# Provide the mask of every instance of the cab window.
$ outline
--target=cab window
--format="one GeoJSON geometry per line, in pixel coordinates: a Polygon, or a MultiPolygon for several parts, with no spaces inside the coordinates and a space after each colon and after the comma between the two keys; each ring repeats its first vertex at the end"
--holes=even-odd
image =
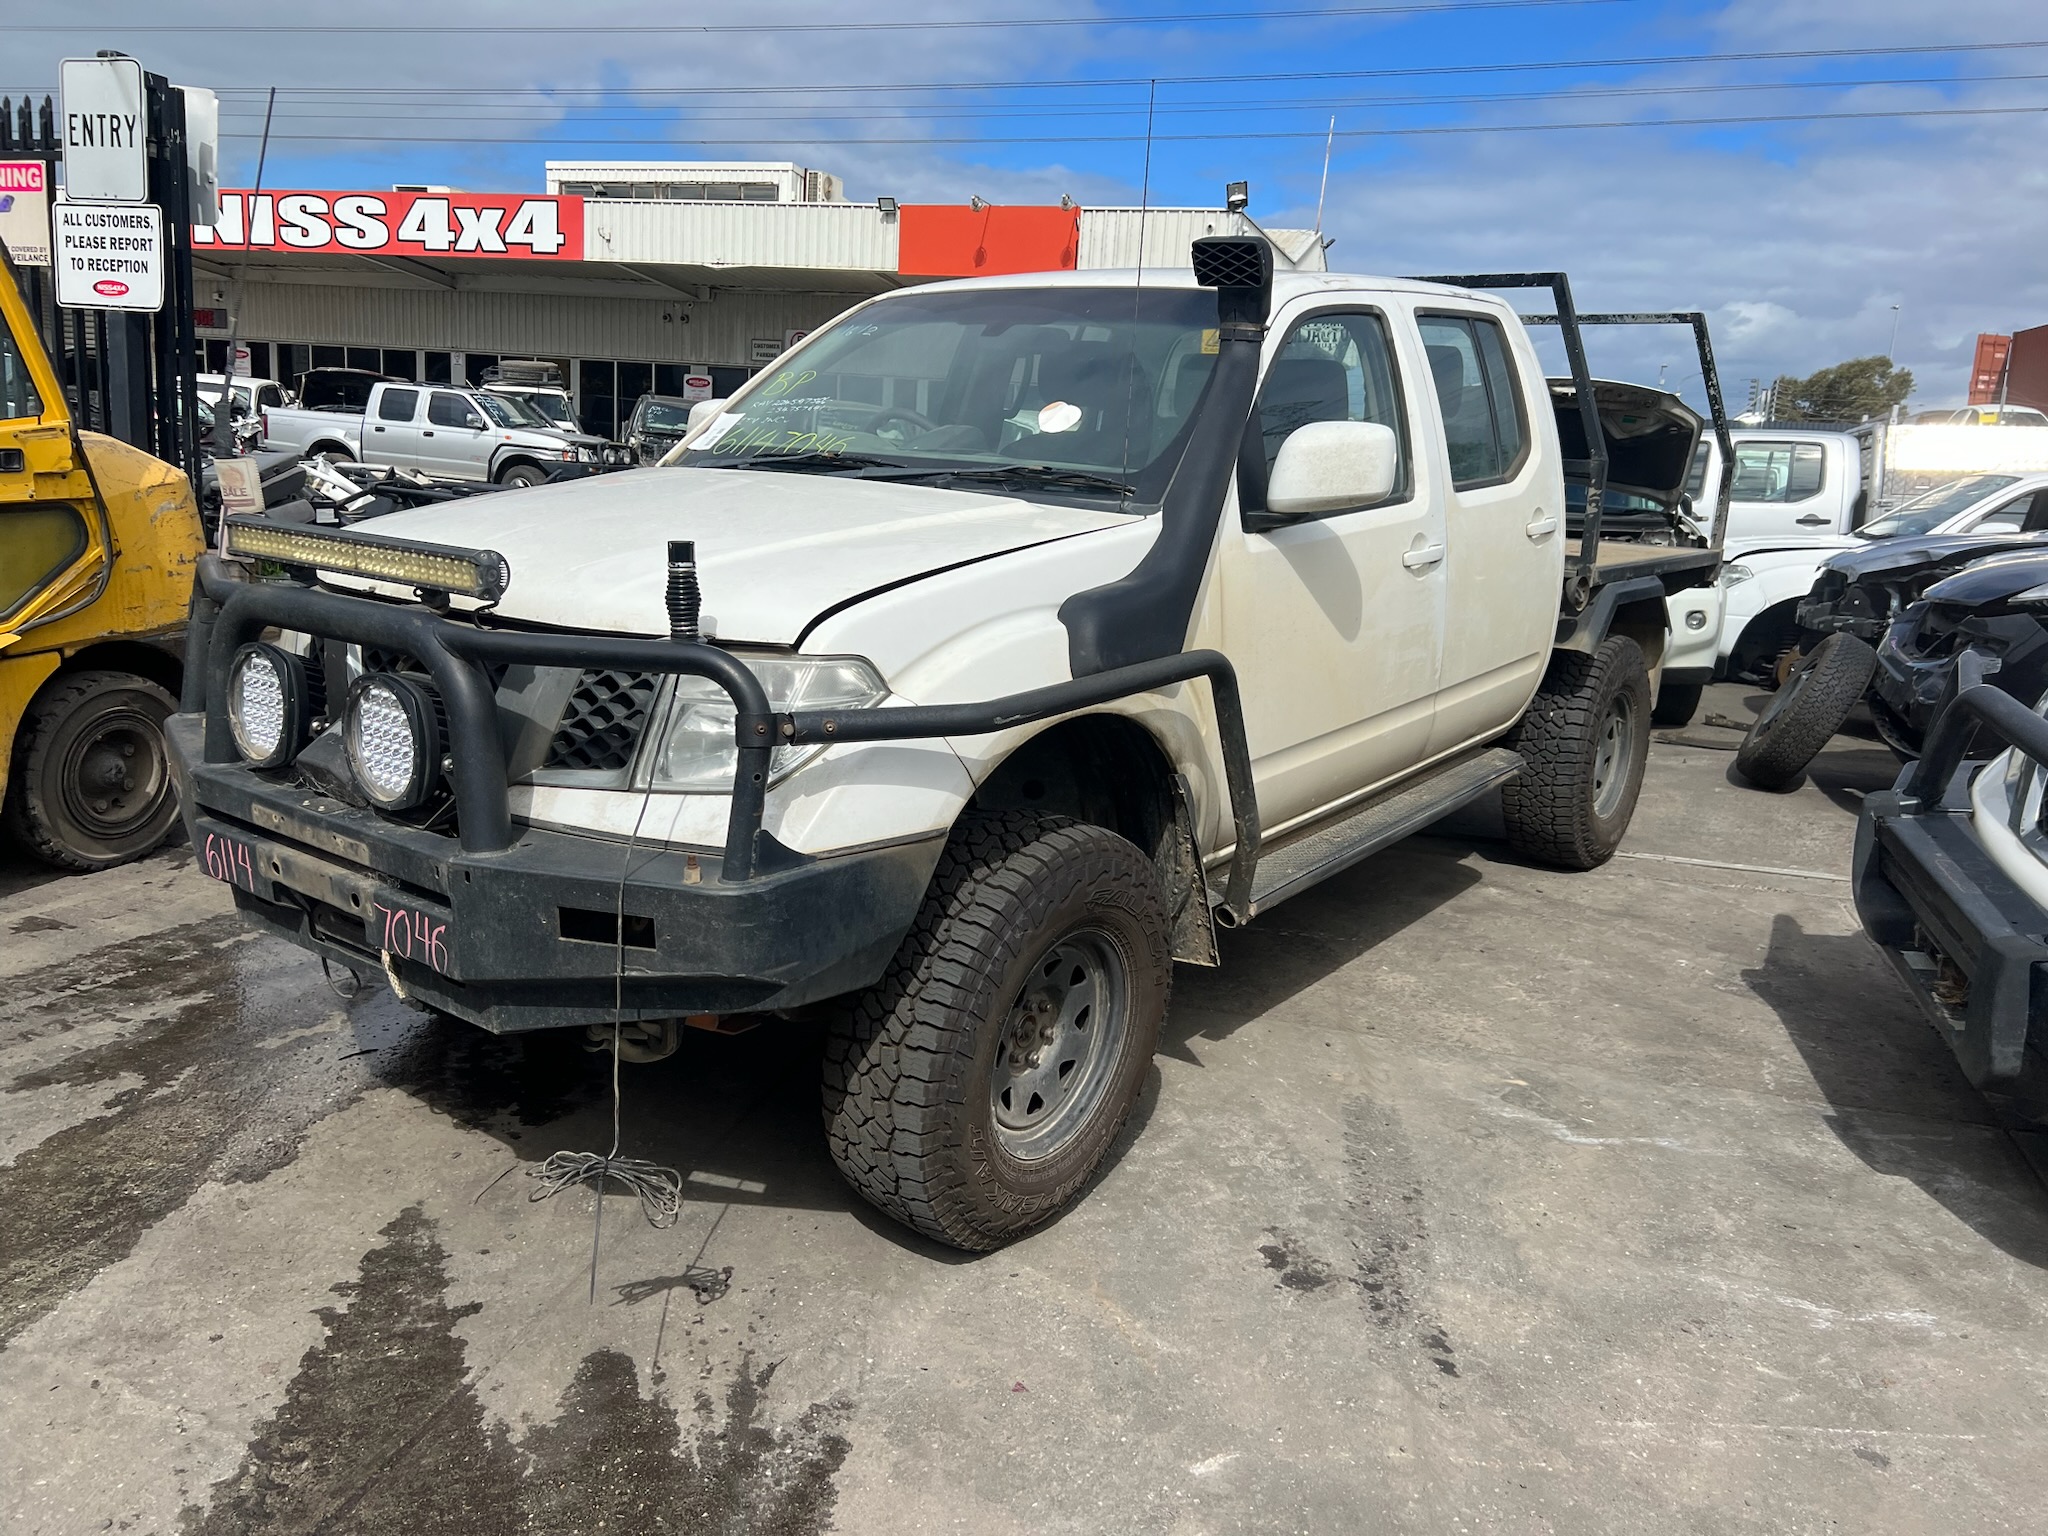
{"type": "Polygon", "coordinates": [[[436,391],[430,398],[428,417],[430,424],[443,427],[481,427],[481,422],[467,400],[460,395],[436,391]]]}
{"type": "Polygon", "coordinates": [[[1739,502],[1790,503],[1811,499],[1821,491],[1825,473],[1825,453],[1822,445],[1810,443],[1752,441],[1736,444],[1732,499],[1739,502]]]}
{"type": "Polygon", "coordinates": [[[380,420],[397,423],[410,423],[415,413],[419,391],[410,389],[400,389],[386,388],[378,398],[378,415],[380,420]]]}
{"type": "Polygon", "coordinates": [[[9,327],[0,319],[0,419],[14,419],[38,417],[42,414],[42,404],[29,374],[27,363],[9,327]]]}
{"type": "Polygon", "coordinates": [[[84,519],[73,506],[53,503],[41,505],[16,505],[0,510],[0,622],[10,618],[53,579],[80,558],[87,548],[88,534],[84,519]]]}
{"type": "Polygon", "coordinates": [[[1432,314],[1417,317],[1443,421],[1453,486],[1462,489],[1504,482],[1518,473],[1528,453],[1529,428],[1515,371],[1501,327],[1495,321],[1477,316],[1432,314]]]}
{"type": "Polygon", "coordinates": [[[1266,485],[1286,438],[1305,424],[1329,421],[1373,422],[1391,428],[1397,440],[1400,466],[1390,503],[1407,500],[1411,485],[1409,447],[1395,367],[1383,318],[1371,312],[1325,312],[1302,319],[1287,334],[1265,375],[1256,406],[1257,428],[1263,452],[1248,455],[1242,498],[1246,512],[1263,512],[1266,485]]]}

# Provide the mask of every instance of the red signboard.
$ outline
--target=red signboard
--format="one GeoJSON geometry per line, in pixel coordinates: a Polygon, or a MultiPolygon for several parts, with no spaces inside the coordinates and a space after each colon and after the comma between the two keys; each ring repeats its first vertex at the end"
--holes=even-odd
{"type": "Polygon", "coordinates": [[[583,255],[583,207],[581,198],[512,194],[316,191],[222,191],[218,224],[192,229],[195,247],[424,258],[441,257],[581,260],[583,255]]]}
{"type": "Polygon", "coordinates": [[[1079,210],[1052,206],[1010,206],[906,205],[901,208],[898,270],[901,274],[929,277],[990,275],[1076,269],[1078,250],[1079,210]]]}

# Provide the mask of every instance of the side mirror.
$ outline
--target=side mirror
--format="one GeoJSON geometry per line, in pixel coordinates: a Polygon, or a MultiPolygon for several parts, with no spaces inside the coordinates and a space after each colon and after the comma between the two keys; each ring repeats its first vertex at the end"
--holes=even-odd
{"type": "Polygon", "coordinates": [[[692,404],[686,431],[693,432],[722,412],[729,402],[723,399],[705,399],[692,404]]]}
{"type": "Polygon", "coordinates": [[[1393,429],[1380,423],[1337,421],[1309,423],[1295,430],[1283,442],[1268,482],[1266,509],[1279,516],[1295,517],[1369,506],[1384,502],[1393,492],[1399,473],[1399,446],[1393,429]]]}
{"type": "Polygon", "coordinates": [[[481,431],[485,429],[485,422],[481,416],[473,412],[468,414],[465,420],[465,426],[472,430],[481,431]]]}

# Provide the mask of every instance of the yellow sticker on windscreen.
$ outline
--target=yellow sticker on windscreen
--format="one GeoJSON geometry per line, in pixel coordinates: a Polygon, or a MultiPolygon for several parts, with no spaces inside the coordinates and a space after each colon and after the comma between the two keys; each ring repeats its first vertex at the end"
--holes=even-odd
{"type": "Polygon", "coordinates": [[[1220,333],[1218,328],[1208,328],[1201,331],[1201,345],[1200,350],[1203,355],[1217,355],[1220,350],[1220,333]]]}

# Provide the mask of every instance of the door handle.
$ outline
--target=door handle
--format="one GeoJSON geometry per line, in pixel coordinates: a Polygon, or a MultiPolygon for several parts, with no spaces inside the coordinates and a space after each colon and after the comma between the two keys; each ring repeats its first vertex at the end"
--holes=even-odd
{"type": "Polygon", "coordinates": [[[1821,526],[1832,520],[1820,514],[1809,514],[1796,519],[1798,524],[1804,526],[1821,526]]]}
{"type": "Polygon", "coordinates": [[[434,432],[431,430],[423,430],[421,434],[424,437],[430,437],[434,436],[434,432]]]}
{"type": "Polygon", "coordinates": [[[385,431],[387,429],[382,425],[374,425],[373,430],[380,433],[385,431]]]}
{"type": "Polygon", "coordinates": [[[1445,546],[1440,543],[1426,545],[1409,550],[1402,555],[1402,562],[1405,567],[1412,570],[1426,569],[1440,562],[1445,555],[1445,546]]]}
{"type": "Polygon", "coordinates": [[[1555,516],[1539,515],[1538,518],[1528,523],[1525,530],[1528,537],[1533,540],[1542,538],[1557,530],[1558,522],[1555,516]]]}

